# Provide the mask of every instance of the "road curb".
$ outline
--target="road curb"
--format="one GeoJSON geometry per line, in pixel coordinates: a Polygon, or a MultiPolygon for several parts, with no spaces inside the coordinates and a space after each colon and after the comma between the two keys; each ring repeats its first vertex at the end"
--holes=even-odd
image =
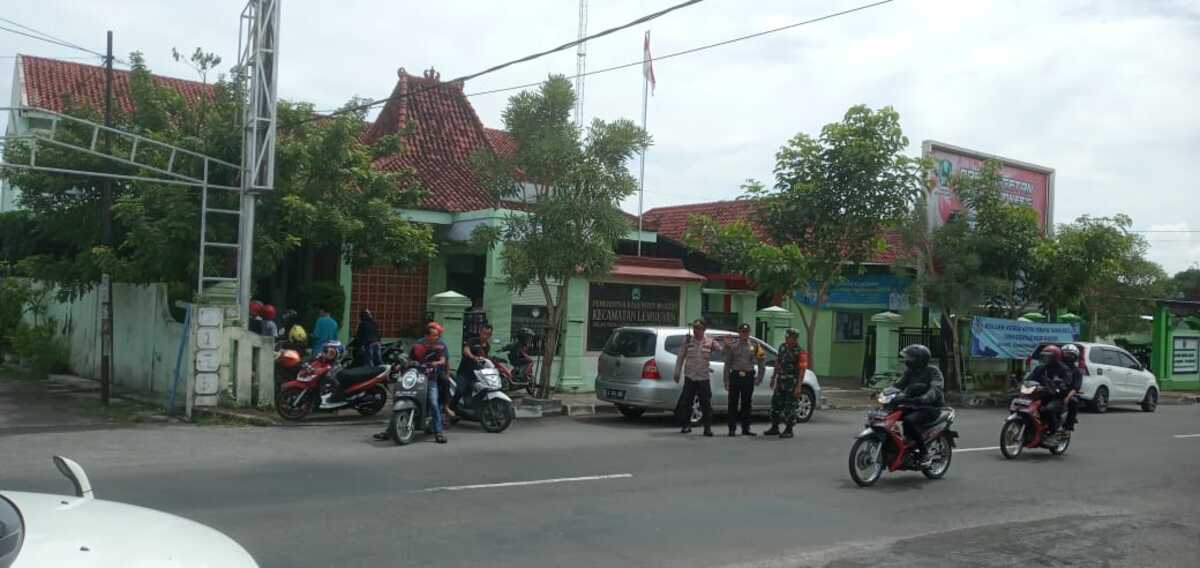
{"type": "Polygon", "coordinates": [[[208,416],[216,418],[223,418],[241,421],[254,426],[284,426],[282,421],[264,416],[240,412],[218,407],[193,407],[193,415],[208,416]]]}
{"type": "Polygon", "coordinates": [[[1200,404],[1200,395],[1188,395],[1180,397],[1164,397],[1160,395],[1158,404],[1161,405],[1174,406],[1185,405],[1200,404]]]}

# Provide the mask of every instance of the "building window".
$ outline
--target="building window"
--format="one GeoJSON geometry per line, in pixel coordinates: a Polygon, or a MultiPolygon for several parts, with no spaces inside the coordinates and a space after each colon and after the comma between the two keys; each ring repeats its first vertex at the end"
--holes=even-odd
{"type": "Polygon", "coordinates": [[[859,341],[863,340],[864,330],[864,317],[862,313],[844,312],[836,312],[835,327],[835,341],[859,341]]]}

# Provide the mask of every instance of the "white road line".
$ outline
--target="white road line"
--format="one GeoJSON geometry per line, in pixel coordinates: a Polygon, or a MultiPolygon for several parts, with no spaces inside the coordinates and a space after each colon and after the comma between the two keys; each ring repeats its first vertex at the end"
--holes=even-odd
{"type": "Polygon", "coordinates": [[[975,448],[955,449],[954,448],[953,453],[973,452],[984,451],[998,450],[1000,446],[995,446],[991,447],[979,447],[975,448]]]}
{"type": "Polygon", "coordinates": [[[547,479],[496,483],[437,487],[425,489],[420,492],[462,491],[467,490],[512,487],[564,483],[632,478],[632,474],[627,473],[603,475],[547,479]]]}
{"type": "Polygon", "coordinates": [[[1178,439],[1187,438],[1200,438],[1200,434],[1181,434],[1179,435],[1174,435],[1173,437],[1178,439]]]}

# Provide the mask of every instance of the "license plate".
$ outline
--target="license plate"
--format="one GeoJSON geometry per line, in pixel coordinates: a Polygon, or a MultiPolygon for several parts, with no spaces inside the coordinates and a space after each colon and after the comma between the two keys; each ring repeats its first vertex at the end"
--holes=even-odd
{"type": "Polygon", "coordinates": [[[606,398],[621,400],[625,400],[625,391],[616,389],[605,389],[605,394],[606,398]]]}

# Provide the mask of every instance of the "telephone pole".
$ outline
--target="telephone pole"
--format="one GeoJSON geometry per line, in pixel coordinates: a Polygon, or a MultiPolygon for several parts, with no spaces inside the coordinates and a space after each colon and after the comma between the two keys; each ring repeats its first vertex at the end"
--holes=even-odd
{"type": "MultiPolygon", "coordinates": [[[[105,270],[101,275],[100,295],[101,361],[101,401],[104,406],[110,405],[113,337],[112,306],[112,283],[110,274],[105,270]]],[[[112,227],[112,178],[104,178],[102,185],[101,223],[102,233],[102,243],[111,250],[113,246],[112,227]]],[[[111,30],[107,32],[107,48],[105,62],[105,99],[104,122],[106,128],[112,128],[113,78],[113,34],[111,30]]],[[[111,155],[111,133],[106,130],[104,134],[104,155],[111,155]]]]}

